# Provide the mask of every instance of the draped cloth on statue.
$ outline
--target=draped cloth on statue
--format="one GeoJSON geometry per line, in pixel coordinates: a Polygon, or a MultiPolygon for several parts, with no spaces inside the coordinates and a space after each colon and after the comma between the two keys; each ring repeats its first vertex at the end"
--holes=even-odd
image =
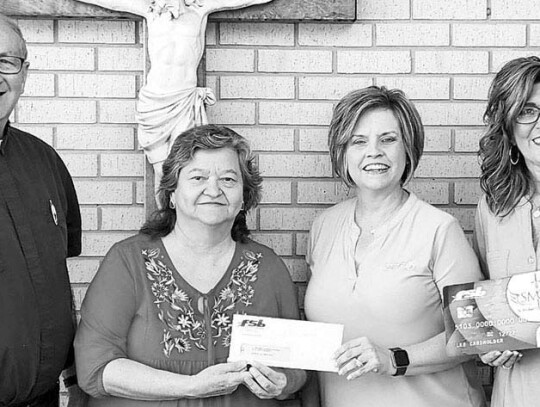
{"type": "Polygon", "coordinates": [[[139,124],[138,131],[138,137],[139,143],[144,150],[149,162],[153,164],[165,160],[172,145],[177,136],[191,127],[208,123],[204,105],[214,105],[216,101],[214,93],[210,88],[197,87],[166,93],[156,93],[144,87],[140,90],[137,108],[136,119],[139,124]]]}

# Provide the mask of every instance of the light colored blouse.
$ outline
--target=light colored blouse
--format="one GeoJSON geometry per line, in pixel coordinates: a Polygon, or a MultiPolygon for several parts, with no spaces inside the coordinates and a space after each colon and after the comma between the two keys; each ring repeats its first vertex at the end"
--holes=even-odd
{"type": "MultiPolygon", "coordinates": [[[[355,246],[361,232],[354,220],[356,198],[345,201],[323,212],[314,223],[311,231],[307,258],[312,274],[306,294],[305,308],[308,319],[314,321],[339,323],[345,325],[344,342],[364,335],[383,348],[402,347],[423,342],[444,331],[442,308],[442,289],[447,285],[480,280],[481,275],[477,260],[456,219],[424,202],[411,193],[404,205],[387,221],[372,231],[374,238],[363,259],[356,259],[359,267],[355,267],[355,246]]],[[[485,405],[483,392],[476,378],[476,369],[473,361],[437,373],[397,377],[369,374],[351,381],[334,373],[324,373],[320,375],[322,403],[324,407],[376,406],[381,407],[476,407],[485,405]]]]}
{"type": "Polygon", "coordinates": [[[237,242],[235,252],[226,273],[209,293],[202,294],[183,279],[181,273],[175,269],[160,239],[152,240],[146,235],[139,234],[114,245],[106,256],[89,288],[81,309],[81,321],[75,340],[76,365],[79,384],[90,396],[89,407],[95,406],[226,407],[275,407],[283,405],[278,400],[260,400],[243,385],[230,395],[197,399],[182,399],[170,401],[139,401],[109,396],[103,386],[103,369],[109,362],[118,358],[128,358],[154,368],[186,375],[195,375],[208,366],[227,361],[229,351],[232,317],[235,313],[297,319],[299,314],[295,287],[283,262],[269,247],[250,241],[245,244],[237,242]]]}
{"type": "MultiPolygon", "coordinates": [[[[540,270],[540,252],[535,251],[533,240],[533,235],[531,213],[532,206],[524,197],[511,214],[503,218],[493,215],[489,209],[485,197],[482,197],[477,208],[475,227],[475,247],[484,273],[488,279],[504,278],[521,273],[540,270]]],[[[539,405],[540,401],[540,349],[520,350],[524,357],[510,369],[496,369],[491,407],[527,407],[539,405]]]]}

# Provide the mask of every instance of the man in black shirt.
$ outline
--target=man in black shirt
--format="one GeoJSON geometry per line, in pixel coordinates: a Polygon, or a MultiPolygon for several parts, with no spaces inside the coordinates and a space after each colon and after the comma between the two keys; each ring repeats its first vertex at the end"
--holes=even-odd
{"type": "MultiPolygon", "coordinates": [[[[81,250],[81,224],[79,207],[72,180],[62,160],[52,148],[34,136],[11,127],[8,120],[24,88],[28,67],[26,45],[19,29],[12,20],[0,15],[0,406],[16,406],[49,407],[58,406],[58,380],[61,372],[67,368],[64,379],[67,386],[76,382],[73,371],[72,341],[74,334],[74,324],[71,291],[66,264],[66,257],[79,255],[81,250]]],[[[70,390],[70,403],[80,400],[78,391],[70,390]]],[[[77,389],[76,385],[68,388],[77,389]]]]}

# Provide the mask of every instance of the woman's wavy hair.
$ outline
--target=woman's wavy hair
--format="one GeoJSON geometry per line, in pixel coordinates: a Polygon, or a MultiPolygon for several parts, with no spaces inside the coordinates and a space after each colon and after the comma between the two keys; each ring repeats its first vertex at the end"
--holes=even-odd
{"type": "Polygon", "coordinates": [[[414,105],[401,90],[375,86],[364,88],[350,92],[340,100],[334,110],[329,130],[328,141],[331,160],[334,174],[345,182],[348,187],[354,187],[354,183],[347,169],[346,151],[358,121],[364,114],[375,109],[386,109],[392,111],[399,122],[406,154],[406,166],[401,179],[402,186],[408,183],[413,176],[423,152],[424,142],[424,130],[420,116],[414,105]]]}
{"type": "Polygon", "coordinates": [[[231,232],[232,237],[234,241],[245,242],[250,233],[246,221],[246,215],[249,210],[257,206],[261,198],[261,190],[262,178],[254,162],[254,158],[247,140],[229,128],[213,125],[204,125],[189,129],[177,137],[168,156],[163,165],[163,174],[157,194],[157,198],[160,209],[154,212],[151,217],[140,230],[141,233],[149,235],[153,238],[166,236],[173,230],[176,220],[176,211],[170,207],[170,197],[177,188],[180,172],[193,158],[195,153],[200,150],[212,150],[224,148],[229,148],[237,152],[243,183],[243,208],[235,218],[231,232]]]}
{"type": "Polygon", "coordinates": [[[481,163],[481,175],[480,179],[481,187],[486,195],[488,207],[493,214],[504,217],[511,213],[522,198],[534,190],[534,185],[520,151],[517,165],[512,165],[510,154],[515,143],[513,132],[516,118],[524,107],[532,92],[534,84],[540,81],[540,59],[535,56],[514,59],[505,64],[495,77],[490,87],[487,107],[483,117],[487,127],[485,133],[479,143],[479,155],[481,163]]]}

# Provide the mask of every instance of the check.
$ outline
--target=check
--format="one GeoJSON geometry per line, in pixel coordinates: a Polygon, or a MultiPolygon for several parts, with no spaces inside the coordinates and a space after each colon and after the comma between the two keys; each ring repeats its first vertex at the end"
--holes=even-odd
{"type": "Polygon", "coordinates": [[[269,366],[335,372],[337,370],[332,359],[332,354],[342,345],[343,331],[343,325],[274,318],[234,314],[233,318],[230,351],[228,361],[253,360],[260,362],[269,366]]]}
{"type": "Polygon", "coordinates": [[[540,271],[516,274],[511,277],[450,286],[444,288],[444,314],[447,342],[447,353],[452,356],[460,353],[473,354],[483,353],[493,350],[515,350],[540,347],[540,271]]]}

